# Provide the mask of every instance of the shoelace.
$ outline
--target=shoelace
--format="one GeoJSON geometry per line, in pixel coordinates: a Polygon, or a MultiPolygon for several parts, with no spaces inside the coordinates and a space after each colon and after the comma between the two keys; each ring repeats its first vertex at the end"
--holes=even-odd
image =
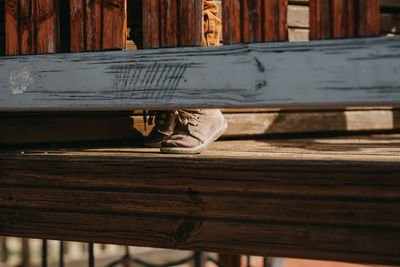
{"type": "Polygon", "coordinates": [[[199,116],[193,111],[189,110],[176,110],[175,113],[178,119],[180,124],[183,126],[192,125],[197,127],[200,120],[199,116]]]}

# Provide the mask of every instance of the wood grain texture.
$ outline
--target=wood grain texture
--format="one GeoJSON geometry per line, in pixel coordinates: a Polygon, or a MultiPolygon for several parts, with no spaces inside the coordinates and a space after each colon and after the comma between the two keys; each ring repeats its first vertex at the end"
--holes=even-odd
{"type": "Polygon", "coordinates": [[[5,52],[7,55],[30,54],[35,54],[54,53],[59,51],[59,26],[58,1],[54,0],[49,1],[45,0],[7,0],[5,3],[5,33],[6,41],[5,52]]]}
{"type": "MultiPolygon", "coordinates": [[[[224,132],[223,137],[251,137],[263,135],[280,134],[310,133],[355,132],[365,131],[369,132],[376,131],[383,131],[400,130],[400,121],[396,121],[396,118],[400,117],[400,111],[389,109],[372,109],[368,110],[334,110],[330,111],[326,110],[304,111],[299,110],[289,111],[265,111],[252,112],[248,110],[243,111],[237,110],[233,113],[228,111],[224,112],[224,116],[228,123],[228,129],[224,132]]],[[[146,136],[150,131],[152,127],[148,126],[144,127],[143,117],[139,115],[132,116],[134,128],[146,136]]]]}
{"type": "Polygon", "coordinates": [[[127,13],[126,0],[70,0],[70,48],[71,52],[75,52],[124,49],[126,45],[127,13]]]}
{"type": "Polygon", "coordinates": [[[380,12],[381,0],[370,0],[366,1],[358,1],[358,37],[373,36],[378,36],[380,33],[380,12]]]}
{"type": "Polygon", "coordinates": [[[309,0],[310,10],[310,39],[315,39],[344,38],[355,37],[376,36],[380,34],[380,12],[381,0],[367,0],[363,1],[349,0],[331,0],[327,1],[323,0],[309,0]]]}
{"type": "Polygon", "coordinates": [[[241,265],[241,256],[239,255],[221,254],[219,254],[218,257],[218,261],[221,267],[240,267],[241,265]]]}
{"type": "Polygon", "coordinates": [[[5,55],[5,1],[1,1],[0,6],[0,56],[1,56],[5,55]]]}
{"type": "Polygon", "coordinates": [[[144,48],[172,47],[181,46],[201,46],[203,38],[203,19],[202,10],[203,12],[202,0],[184,0],[186,1],[170,0],[163,1],[155,0],[143,0],[143,28],[144,48]]]}
{"type": "Polygon", "coordinates": [[[127,0],[103,0],[103,22],[102,43],[102,50],[116,50],[125,49],[126,45],[127,31],[127,0]]]}
{"type": "Polygon", "coordinates": [[[224,21],[223,25],[224,29],[223,31],[224,35],[223,39],[225,44],[230,44],[242,42],[244,43],[278,41],[288,41],[288,24],[287,20],[288,0],[245,0],[241,1],[233,0],[228,0],[223,3],[223,17],[224,21]]]}
{"type": "Polygon", "coordinates": [[[0,204],[0,235],[97,242],[221,252],[221,253],[313,258],[382,264],[399,264],[400,190],[398,175],[400,168],[400,148],[398,135],[353,136],[345,138],[280,139],[216,142],[201,155],[163,155],[152,149],[121,147],[55,149],[47,148],[32,150],[2,150],[0,154],[0,204]]]}
{"type": "Polygon", "coordinates": [[[61,110],[166,108],[183,107],[296,107],[386,105],[398,105],[400,97],[400,85],[398,43],[399,37],[387,38],[380,38],[319,41],[304,43],[280,43],[244,44],[220,47],[181,48],[160,50],[75,54],[52,55],[17,57],[3,57],[0,61],[0,109],[4,111],[9,110],[41,110],[57,109],[61,110]]]}

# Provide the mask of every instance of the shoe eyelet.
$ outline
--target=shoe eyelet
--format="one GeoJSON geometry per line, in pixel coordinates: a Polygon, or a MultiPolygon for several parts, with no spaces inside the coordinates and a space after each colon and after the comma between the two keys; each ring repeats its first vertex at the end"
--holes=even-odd
{"type": "Polygon", "coordinates": [[[162,113],[161,116],[164,120],[166,118],[166,114],[164,113],[162,113]]]}
{"type": "Polygon", "coordinates": [[[162,120],[160,120],[159,123],[160,125],[164,125],[166,123],[162,120]]]}

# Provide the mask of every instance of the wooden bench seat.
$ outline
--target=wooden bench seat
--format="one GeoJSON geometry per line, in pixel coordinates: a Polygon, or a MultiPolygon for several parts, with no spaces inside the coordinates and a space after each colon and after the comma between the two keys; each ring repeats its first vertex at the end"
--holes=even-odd
{"type": "Polygon", "coordinates": [[[126,146],[43,147],[26,149],[16,148],[1,148],[0,155],[0,235],[109,243],[170,248],[288,257],[296,257],[400,265],[400,134],[379,135],[292,139],[229,140],[217,142],[201,155],[167,155],[158,153],[157,149],[137,148],[126,146]]]}

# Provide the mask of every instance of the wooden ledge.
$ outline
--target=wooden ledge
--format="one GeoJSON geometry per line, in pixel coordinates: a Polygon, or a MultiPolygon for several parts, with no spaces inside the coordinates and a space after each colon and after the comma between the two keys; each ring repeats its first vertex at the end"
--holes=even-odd
{"type": "Polygon", "coordinates": [[[187,156],[158,154],[155,149],[121,147],[6,150],[0,152],[0,235],[96,242],[158,247],[286,257],[295,257],[399,265],[400,261],[400,133],[390,135],[356,136],[341,138],[323,138],[271,140],[220,141],[216,143],[203,154],[187,156]]]}

